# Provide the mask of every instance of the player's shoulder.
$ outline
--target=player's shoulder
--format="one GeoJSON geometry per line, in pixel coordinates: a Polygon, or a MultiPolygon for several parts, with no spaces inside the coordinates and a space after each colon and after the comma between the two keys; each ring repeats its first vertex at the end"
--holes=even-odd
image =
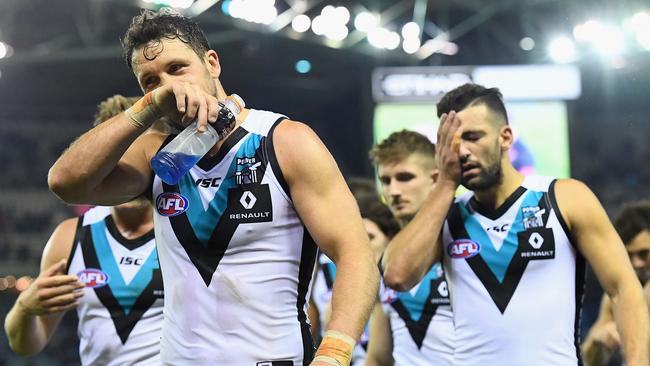
{"type": "Polygon", "coordinates": [[[47,268],[51,265],[63,259],[68,259],[71,252],[80,218],[74,217],[65,220],[58,224],[54,230],[43,251],[43,256],[41,260],[42,268],[47,268]]]}

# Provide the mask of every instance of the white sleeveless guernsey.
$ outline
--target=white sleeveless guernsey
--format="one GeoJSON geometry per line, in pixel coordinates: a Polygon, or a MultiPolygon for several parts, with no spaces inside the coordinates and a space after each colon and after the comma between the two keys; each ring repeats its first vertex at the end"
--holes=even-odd
{"type": "Polygon", "coordinates": [[[398,292],[388,288],[382,282],[380,298],[384,312],[388,315],[392,334],[393,350],[392,354],[396,366],[452,366],[454,347],[454,329],[447,284],[440,263],[435,263],[418,284],[408,292],[398,292]]]}
{"type": "Polygon", "coordinates": [[[161,353],[162,363],[172,365],[275,366],[308,365],[314,352],[306,315],[307,300],[316,254],[316,246],[295,210],[273,149],[272,131],[285,117],[271,112],[251,110],[246,119],[226,140],[214,157],[205,157],[173,186],[163,183],[158,177],[154,178],[153,187],[155,228],[166,295],[161,353]]]}
{"type": "Polygon", "coordinates": [[[460,366],[476,365],[525,366],[557,366],[580,365],[578,328],[584,277],[584,260],[571,243],[568,229],[558,209],[554,191],[555,179],[529,175],[517,190],[495,211],[485,210],[473,197],[473,193],[469,192],[457,198],[451,208],[443,229],[444,264],[449,283],[457,338],[454,364],[460,366]]]}
{"type": "Polygon", "coordinates": [[[153,230],[137,239],[126,239],[119,232],[108,209],[104,207],[96,207],[80,217],[70,257],[67,273],[78,277],[86,286],[77,311],[79,320],[78,331],[80,342],[80,358],[83,365],[159,365],[160,340],[163,315],[163,288],[154,238],[153,230]]]}

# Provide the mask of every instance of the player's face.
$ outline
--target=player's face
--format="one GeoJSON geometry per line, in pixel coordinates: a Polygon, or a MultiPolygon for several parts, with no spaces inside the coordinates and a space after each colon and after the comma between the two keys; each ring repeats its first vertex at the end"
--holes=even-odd
{"type": "Polygon", "coordinates": [[[469,190],[480,191],[489,189],[501,183],[502,179],[502,161],[505,152],[512,145],[512,133],[509,126],[500,127],[491,121],[494,117],[487,107],[483,105],[476,105],[464,109],[458,113],[461,123],[462,131],[460,153],[462,168],[461,184],[469,190]]]}
{"type": "Polygon", "coordinates": [[[433,187],[434,181],[433,177],[434,171],[431,167],[433,163],[430,162],[428,158],[418,154],[412,154],[406,158],[393,162],[378,165],[378,171],[383,195],[386,200],[391,211],[395,217],[402,222],[409,221],[415,215],[422,205],[433,187]]]}
{"type": "Polygon", "coordinates": [[[188,83],[201,86],[205,92],[216,97],[217,92],[215,81],[221,72],[216,52],[209,50],[202,59],[186,44],[177,38],[171,39],[164,38],[159,42],[155,41],[139,47],[134,50],[132,58],[133,70],[140,86],[145,93],[175,81],[188,83]]]}
{"type": "Polygon", "coordinates": [[[377,262],[387,245],[389,241],[389,239],[374,222],[364,217],[363,223],[369,238],[370,245],[377,262]]]}
{"type": "Polygon", "coordinates": [[[626,245],[626,249],[630,257],[633,266],[640,280],[645,284],[650,278],[650,230],[644,230],[638,234],[626,245]]]}

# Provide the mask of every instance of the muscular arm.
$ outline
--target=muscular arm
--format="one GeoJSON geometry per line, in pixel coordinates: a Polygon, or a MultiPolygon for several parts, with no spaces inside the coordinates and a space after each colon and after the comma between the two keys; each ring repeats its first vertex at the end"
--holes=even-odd
{"type": "Polygon", "coordinates": [[[336,265],[337,273],[333,288],[332,303],[332,314],[327,329],[341,332],[348,335],[354,339],[358,339],[367,321],[378,290],[379,275],[358,208],[334,160],[313,131],[303,124],[286,120],[278,126],[273,137],[276,153],[283,173],[289,185],[292,199],[295,207],[309,232],[317,244],[336,265]]]}
{"type": "Polygon", "coordinates": [[[449,115],[443,114],[441,118],[436,147],[436,158],[439,171],[435,186],[423,205],[410,223],[403,228],[391,241],[385,251],[382,261],[384,280],[387,286],[399,291],[407,291],[417,284],[426,273],[434,262],[439,261],[442,253],[440,238],[441,230],[446,216],[454,197],[455,191],[459,184],[460,176],[459,146],[460,142],[460,121],[455,112],[451,112],[449,115]]]}
{"type": "Polygon", "coordinates": [[[384,312],[380,303],[376,303],[373,310],[370,320],[370,331],[368,347],[365,364],[365,366],[392,366],[394,362],[392,355],[393,346],[391,329],[389,319],[386,313],[384,312]]]}
{"type": "Polygon", "coordinates": [[[142,130],[134,127],[130,124],[126,115],[122,113],[90,130],[77,139],[62,155],[51,168],[48,177],[48,183],[52,191],[63,200],[70,203],[85,203],[107,205],[113,205],[126,202],[142,193],[151,179],[152,173],[148,163],[153,151],[146,149],[150,146],[157,150],[165,136],[158,134],[147,134],[140,136],[142,130]]]}
{"type": "Polygon", "coordinates": [[[650,339],[650,324],[648,310],[641,287],[630,263],[622,242],[616,233],[604,210],[593,193],[583,184],[575,180],[560,180],[556,185],[557,198],[561,213],[567,223],[580,251],[592,266],[601,284],[611,299],[614,317],[622,342],[624,355],[629,366],[649,365],[650,361],[649,347],[650,339]]]}
{"type": "Polygon", "coordinates": [[[16,302],[5,318],[5,330],[11,348],[20,355],[33,355],[38,353],[46,346],[59,323],[65,311],[74,308],[81,293],[76,291],[82,286],[77,281],[75,276],[69,276],[64,273],[74,237],[77,219],[69,219],[60,224],[54,231],[45,248],[41,262],[41,274],[28,288],[20,294],[16,302]]]}
{"type": "Polygon", "coordinates": [[[587,336],[582,345],[582,349],[586,365],[593,366],[603,366],[608,363],[611,356],[610,350],[620,345],[620,338],[615,328],[615,323],[613,316],[613,312],[610,299],[607,295],[603,295],[599,312],[598,318],[589,331],[587,336]],[[604,346],[607,346],[608,349],[604,349],[604,346]]]}

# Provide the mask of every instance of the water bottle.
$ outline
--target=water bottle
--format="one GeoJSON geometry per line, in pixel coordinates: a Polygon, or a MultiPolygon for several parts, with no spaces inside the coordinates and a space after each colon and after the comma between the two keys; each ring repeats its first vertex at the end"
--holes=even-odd
{"type": "Polygon", "coordinates": [[[152,158],[150,163],[153,170],[164,182],[170,185],[174,185],[220,140],[224,138],[235,127],[237,115],[241,112],[245,105],[243,100],[236,94],[231,94],[223,103],[219,102],[220,108],[216,122],[207,124],[207,130],[202,133],[197,130],[197,120],[190,124],[167,145],[152,158]]]}

